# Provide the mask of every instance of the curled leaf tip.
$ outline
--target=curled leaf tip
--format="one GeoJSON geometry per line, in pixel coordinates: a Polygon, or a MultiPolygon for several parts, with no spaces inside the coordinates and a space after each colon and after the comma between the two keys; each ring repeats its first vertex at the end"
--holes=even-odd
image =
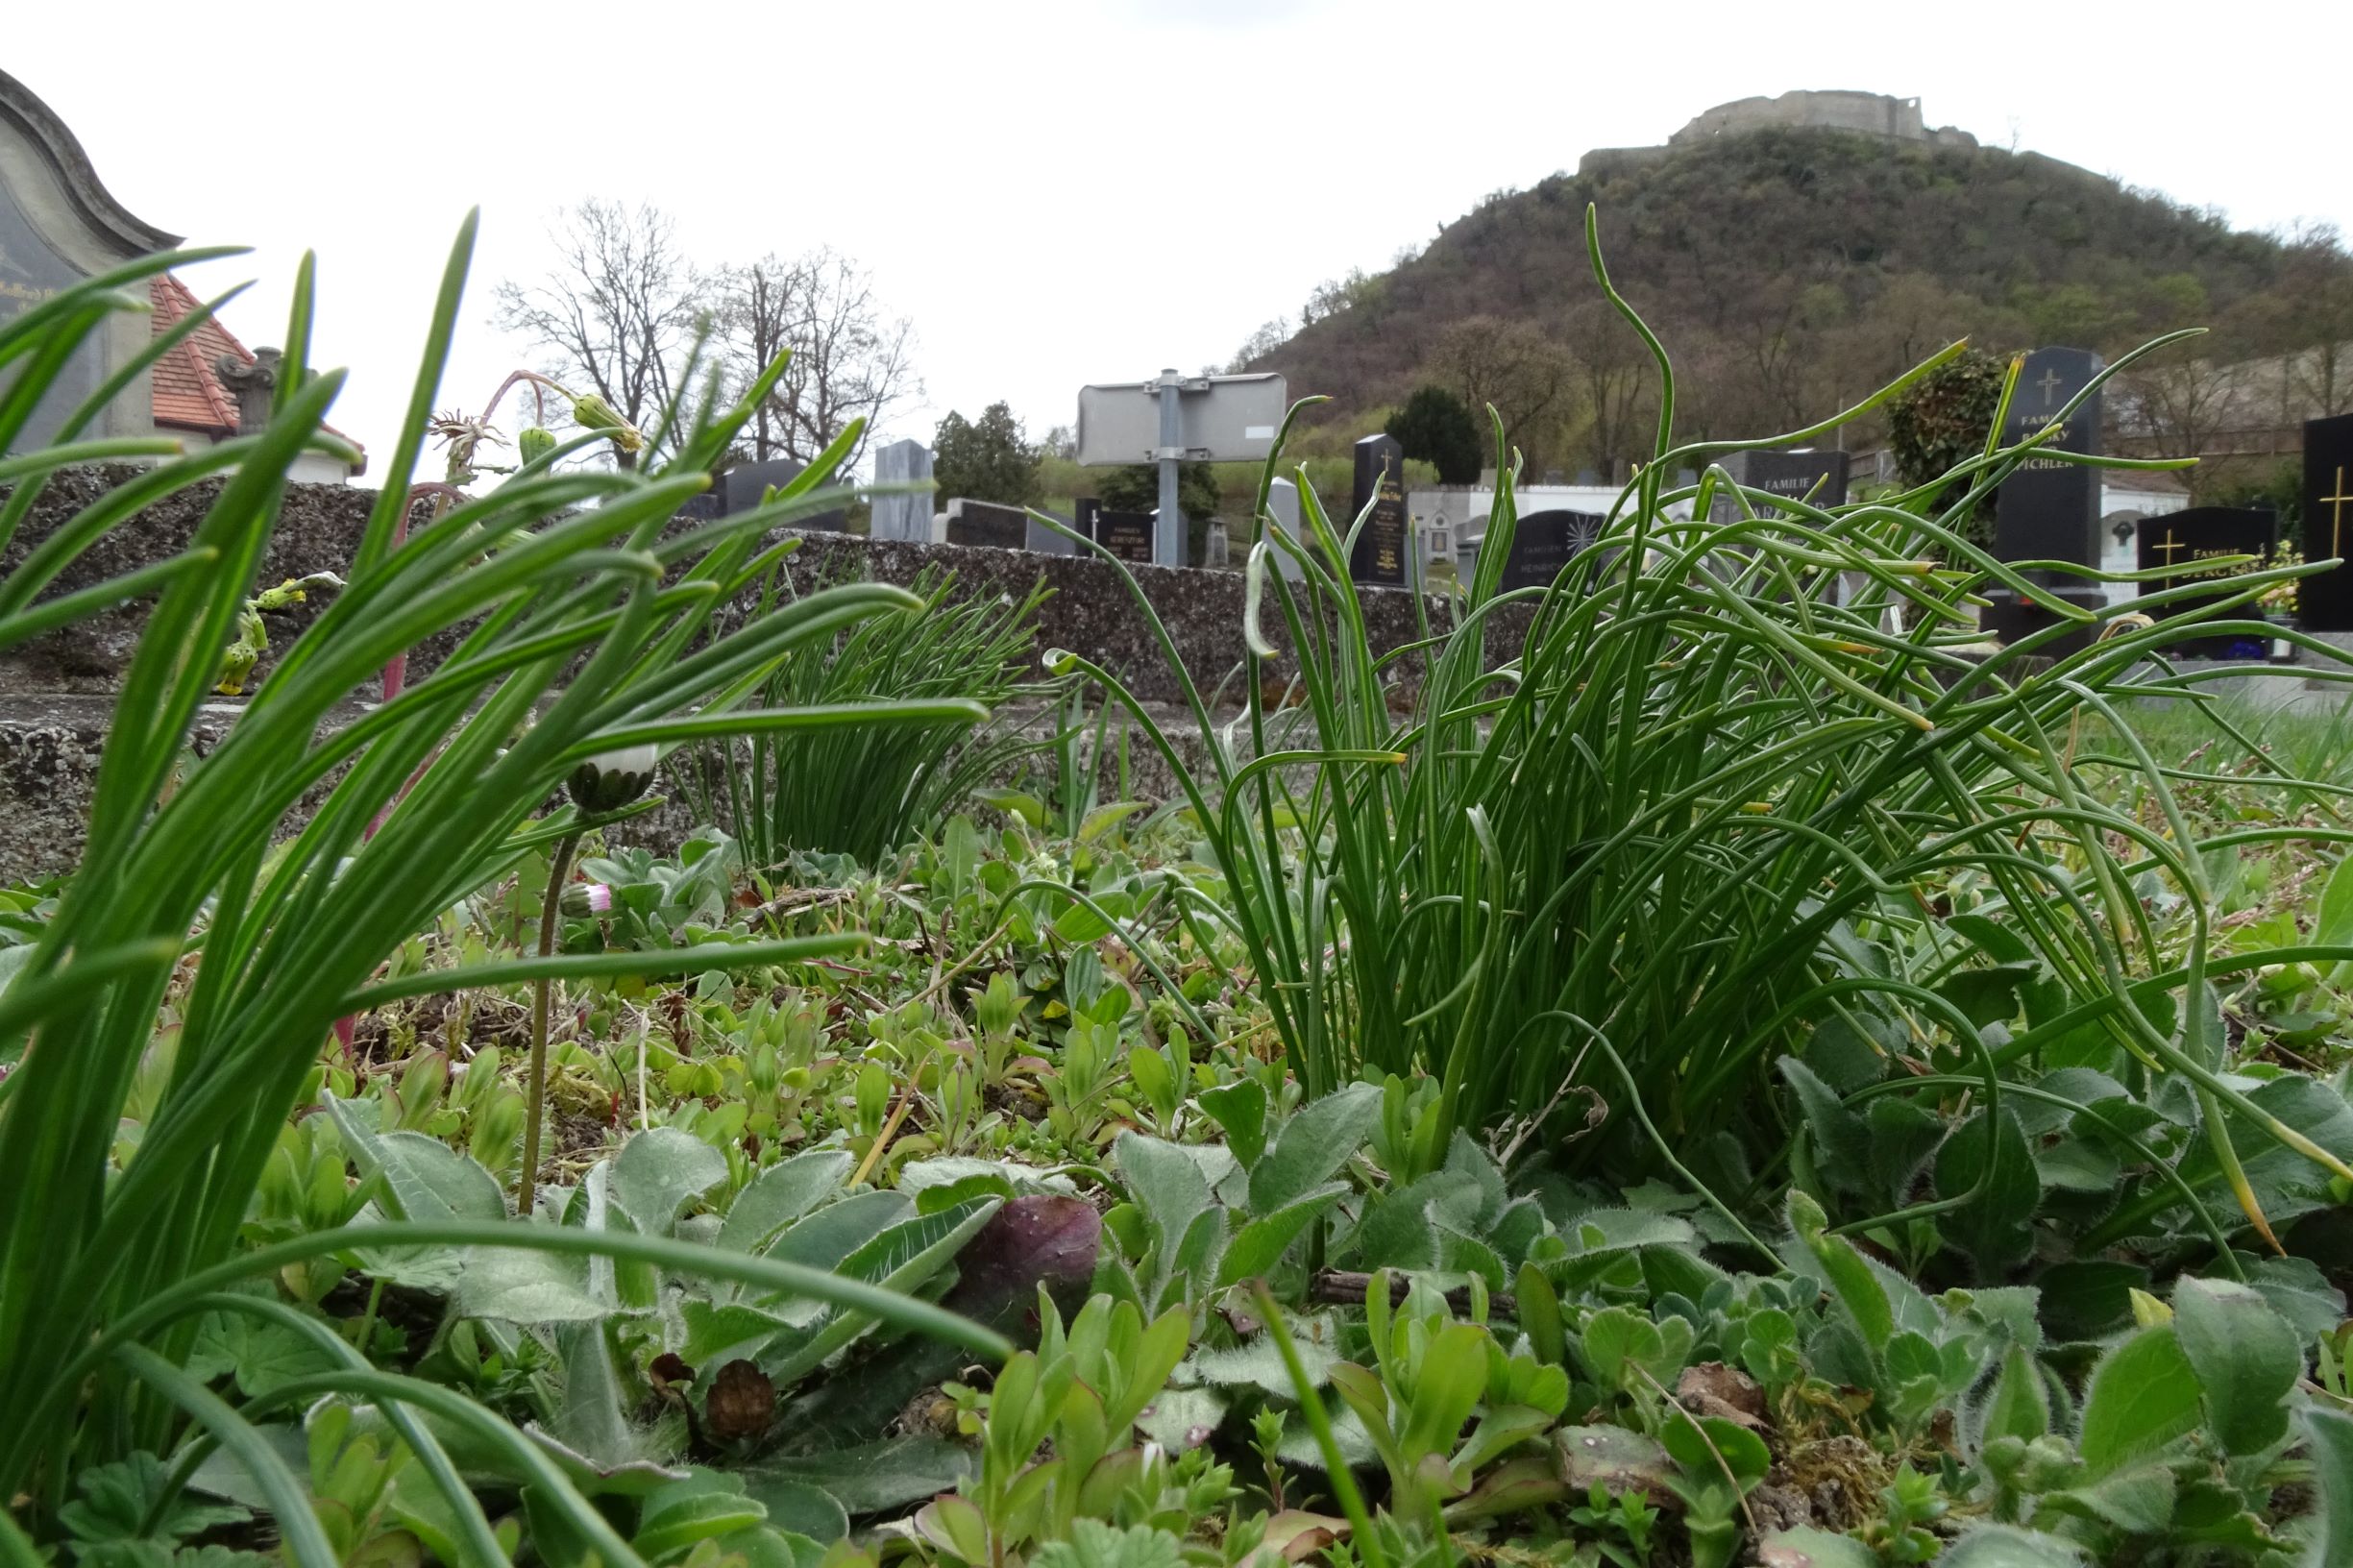
{"type": "Polygon", "coordinates": [[[1247,558],[1245,574],[1245,608],[1243,627],[1246,645],[1253,655],[1262,659],[1274,658],[1277,650],[1265,637],[1260,625],[1269,549],[1267,541],[1263,537],[1252,546],[1247,558]]]}

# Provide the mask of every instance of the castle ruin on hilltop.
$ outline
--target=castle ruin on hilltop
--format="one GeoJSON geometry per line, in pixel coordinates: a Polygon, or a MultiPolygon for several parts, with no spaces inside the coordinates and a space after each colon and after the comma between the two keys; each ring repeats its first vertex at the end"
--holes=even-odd
{"type": "Polygon", "coordinates": [[[1793,90],[1775,97],[1755,96],[1715,106],[1693,117],[1662,146],[1595,149],[1580,159],[1579,174],[1586,175],[1655,160],[1674,149],[1686,149],[1724,136],[1775,128],[1820,128],[1856,132],[1932,146],[1973,148],[1979,144],[1973,135],[1953,127],[1930,128],[1924,123],[1920,99],[1851,90],[1793,90]]]}

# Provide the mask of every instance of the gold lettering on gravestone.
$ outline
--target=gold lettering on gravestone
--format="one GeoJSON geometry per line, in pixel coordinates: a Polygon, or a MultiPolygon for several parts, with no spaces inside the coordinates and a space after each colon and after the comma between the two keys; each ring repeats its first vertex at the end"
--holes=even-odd
{"type": "Polygon", "coordinates": [[[2336,494],[2318,498],[2320,503],[2331,506],[2332,541],[2330,554],[2335,557],[2342,557],[2341,539],[2342,511],[2345,504],[2353,502],[2353,494],[2348,494],[2346,487],[2346,467],[2340,465],[2335,472],[2336,494]]]}
{"type": "MultiPolygon", "coordinates": [[[[1403,502],[1402,487],[1394,468],[1392,454],[1384,453],[1382,473],[1376,486],[1376,493],[1381,501],[1394,502],[1402,509],[1403,502]]],[[[1394,574],[1403,570],[1396,545],[1383,538],[1377,546],[1377,569],[1384,574],[1394,574]]]]}
{"type": "Polygon", "coordinates": [[[24,282],[18,279],[26,270],[4,247],[0,247],[0,301],[15,301],[19,306],[13,314],[22,314],[26,308],[56,297],[60,290],[24,282]]]}
{"type": "MultiPolygon", "coordinates": [[[[2244,552],[2227,549],[2199,549],[2193,551],[2193,560],[2244,559],[2244,552]]],[[[2207,570],[2183,574],[2187,577],[2193,579],[2204,577],[2226,577],[2240,575],[2239,570],[2215,567],[2207,570]]]]}

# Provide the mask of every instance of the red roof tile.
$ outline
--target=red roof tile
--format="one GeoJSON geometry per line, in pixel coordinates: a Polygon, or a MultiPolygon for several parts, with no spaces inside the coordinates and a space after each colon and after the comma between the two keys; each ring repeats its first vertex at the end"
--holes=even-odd
{"type": "MultiPolygon", "coordinates": [[[[235,436],[238,426],[237,400],[219,378],[213,363],[226,354],[251,364],[253,356],[216,318],[207,320],[156,362],[153,372],[153,419],[158,426],[202,430],[219,440],[235,436]]],[[[199,306],[197,299],[175,276],[159,273],[150,281],[153,335],[161,336],[199,306]]]]}

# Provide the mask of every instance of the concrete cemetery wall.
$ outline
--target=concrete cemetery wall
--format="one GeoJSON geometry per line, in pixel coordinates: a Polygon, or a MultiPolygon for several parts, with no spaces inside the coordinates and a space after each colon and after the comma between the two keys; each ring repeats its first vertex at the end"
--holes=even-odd
{"type": "MultiPolygon", "coordinates": [[[[69,870],[79,853],[81,829],[114,694],[120,689],[152,601],[137,601],[0,652],[0,882],[33,879],[69,870]]],[[[812,532],[789,565],[797,589],[866,576],[906,585],[931,565],[953,571],[959,595],[1021,597],[1042,576],[1051,592],[1041,611],[1038,649],[1069,648],[1122,675],[1149,704],[1177,704],[1183,694],[1155,637],[1115,567],[1097,559],[812,532]]],[[[1240,573],[1138,566],[1132,569],[1205,696],[1243,662],[1244,578],[1240,573]]],[[[349,485],[292,485],[258,577],[262,584],[348,566],[377,495],[349,485]]],[[[75,591],[184,551],[219,488],[210,482],[180,494],[126,522],[76,560],[43,597],[75,591]]],[[[56,477],[0,559],[0,571],[12,571],[77,511],[139,471],[103,465],[56,477]]],[[[1404,591],[1366,588],[1363,600],[1374,642],[1385,651],[1420,635],[1412,596],[1404,591]]],[[[257,686],[325,600],[269,620],[273,646],[254,672],[257,686]]],[[[234,701],[208,703],[194,744],[202,751],[235,716],[234,701]]],[[[454,638],[447,635],[411,651],[412,679],[445,658],[454,638]]],[[[1279,617],[1270,604],[1263,621],[1270,640],[1285,642],[1279,617]]],[[[748,595],[721,613],[731,622],[754,608],[748,595]]],[[[1280,680],[1295,668],[1286,656],[1264,673],[1280,680]]],[[[1443,606],[1432,602],[1433,626],[1442,624],[1443,606]]]]}

